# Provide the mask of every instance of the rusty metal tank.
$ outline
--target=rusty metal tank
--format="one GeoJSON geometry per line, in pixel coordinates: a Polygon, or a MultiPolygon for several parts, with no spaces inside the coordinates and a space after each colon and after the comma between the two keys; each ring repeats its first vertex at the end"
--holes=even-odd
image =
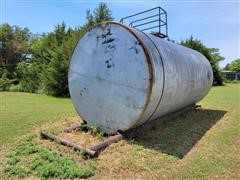
{"type": "Polygon", "coordinates": [[[119,130],[124,131],[183,108],[194,104],[202,99],[208,92],[212,86],[213,76],[211,67],[207,59],[200,53],[196,51],[129,27],[115,22],[103,22],[91,28],[81,37],[76,46],[71,59],[68,76],[69,87],[71,98],[75,107],[81,118],[85,120],[88,124],[102,128],[106,133],[113,133],[119,130]]]}

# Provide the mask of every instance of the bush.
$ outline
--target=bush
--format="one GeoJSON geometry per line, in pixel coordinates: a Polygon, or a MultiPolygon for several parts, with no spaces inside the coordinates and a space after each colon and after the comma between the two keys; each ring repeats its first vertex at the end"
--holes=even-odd
{"type": "Polygon", "coordinates": [[[224,79],[224,83],[231,83],[236,84],[240,83],[240,80],[234,80],[224,79]]]}
{"type": "Polygon", "coordinates": [[[12,92],[16,92],[20,91],[19,86],[19,85],[10,84],[12,85],[9,87],[9,91],[12,92]]]}
{"type": "Polygon", "coordinates": [[[8,80],[7,73],[5,72],[3,72],[1,77],[0,80],[0,91],[8,91],[12,83],[12,82],[9,78],[8,80]]]}
{"type": "Polygon", "coordinates": [[[234,80],[231,82],[235,84],[240,83],[240,81],[238,80],[234,80]]]}

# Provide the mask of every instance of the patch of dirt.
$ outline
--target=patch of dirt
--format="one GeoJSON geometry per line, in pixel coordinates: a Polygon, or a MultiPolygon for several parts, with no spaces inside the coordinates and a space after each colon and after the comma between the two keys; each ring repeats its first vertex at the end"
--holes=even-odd
{"type": "Polygon", "coordinates": [[[58,136],[62,138],[71,140],[71,142],[72,142],[83,145],[83,146],[88,147],[101,141],[101,139],[97,137],[95,137],[90,133],[89,132],[85,133],[85,132],[74,131],[71,133],[65,133],[63,132],[58,134],[58,136]]]}

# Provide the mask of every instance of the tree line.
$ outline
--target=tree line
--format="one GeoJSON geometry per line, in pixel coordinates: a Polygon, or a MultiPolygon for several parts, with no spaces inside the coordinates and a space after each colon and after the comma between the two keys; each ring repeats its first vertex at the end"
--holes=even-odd
{"type": "MultiPolygon", "coordinates": [[[[37,93],[43,93],[55,96],[69,96],[67,75],[68,73],[68,67],[72,52],[79,38],[85,33],[88,28],[97,23],[104,21],[109,21],[113,20],[112,13],[105,3],[101,3],[92,11],[88,10],[86,13],[86,23],[82,26],[75,28],[67,28],[64,22],[55,26],[54,30],[52,32],[40,34],[33,34],[26,28],[21,28],[17,26],[12,26],[7,23],[0,25],[0,51],[1,55],[0,66],[0,91],[19,91],[37,93]]],[[[223,78],[219,69],[218,62],[224,59],[219,53],[218,49],[206,47],[200,40],[195,39],[191,36],[190,38],[180,42],[180,44],[196,50],[202,53],[209,61],[213,69],[214,77],[214,85],[222,85],[223,81],[223,78]]]]}
{"type": "Polygon", "coordinates": [[[67,28],[64,22],[55,26],[53,32],[37,35],[33,34],[26,28],[21,28],[17,26],[11,26],[8,24],[2,24],[0,27],[0,44],[1,48],[0,50],[1,54],[0,67],[0,89],[3,90],[43,93],[55,96],[69,96],[67,78],[69,61],[73,50],[77,42],[87,29],[98,22],[114,20],[109,9],[105,3],[100,3],[96,9],[92,11],[88,10],[86,14],[86,23],[82,26],[75,28],[67,28]]]}
{"type": "Polygon", "coordinates": [[[240,72],[240,58],[239,58],[237,59],[236,59],[230,63],[226,64],[226,66],[222,69],[225,70],[229,70],[235,72],[240,72]]]}

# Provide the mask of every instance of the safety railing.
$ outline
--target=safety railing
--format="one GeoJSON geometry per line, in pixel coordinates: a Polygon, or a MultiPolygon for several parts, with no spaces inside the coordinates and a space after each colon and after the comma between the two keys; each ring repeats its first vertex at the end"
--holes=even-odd
{"type": "Polygon", "coordinates": [[[120,23],[127,25],[131,27],[136,28],[142,31],[148,32],[152,34],[161,38],[167,38],[168,36],[167,17],[167,13],[163,8],[159,7],[157,7],[144,11],[125,17],[120,20],[120,23]]]}

